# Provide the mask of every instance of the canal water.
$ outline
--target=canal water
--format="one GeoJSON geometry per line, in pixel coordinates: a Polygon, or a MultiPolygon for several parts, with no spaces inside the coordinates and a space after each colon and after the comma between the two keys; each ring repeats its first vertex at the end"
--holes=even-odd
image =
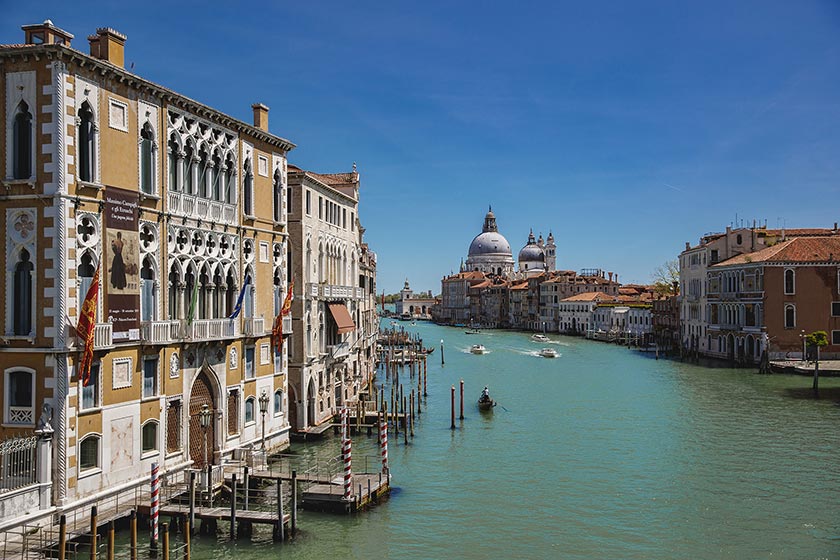
{"type": "MultiPolygon", "coordinates": [[[[226,538],[195,537],[193,558],[254,558],[319,559],[328,558],[485,558],[498,555],[515,558],[695,558],[839,558],[840,546],[840,379],[822,379],[824,399],[812,400],[808,377],[757,374],[745,369],[709,368],[663,359],[613,345],[553,335],[551,346],[561,354],[556,360],[538,357],[543,344],[532,342],[528,333],[493,331],[468,336],[463,329],[401,322],[399,326],[420,333],[426,345],[436,348],[429,361],[428,394],[413,438],[407,446],[391,437],[390,456],[395,488],[390,501],[354,517],[301,512],[297,540],[276,546],[266,528],[251,538],[229,543],[226,538]],[[449,389],[463,378],[466,388],[465,419],[450,430],[449,389]],[[479,413],[474,403],[485,384],[499,404],[492,413],[479,413]],[[483,343],[489,352],[483,356],[468,353],[470,344],[483,343]],[[445,344],[445,366],[441,366],[440,340],[445,344]]],[[[308,445],[307,452],[331,456],[339,454],[338,438],[308,445]]],[[[354,439],[354,457],[376,452],[376,440],[362,435],[354,439]]],[[[414,385],[406,371],[400,379],[407,388],[414,385]]]]}

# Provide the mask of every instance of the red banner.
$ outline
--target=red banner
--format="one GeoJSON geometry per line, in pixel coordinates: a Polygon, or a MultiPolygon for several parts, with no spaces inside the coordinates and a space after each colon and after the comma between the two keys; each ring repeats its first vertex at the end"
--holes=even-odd
{"type": "Polygon", "coordinates": [[[84,345],[82,357],[79,367],[79,374],[83,381],[83,386],[88,386],[90,379],[90,371],[93,361],[95,328],[97,317],[97,309],[100,280],[100,268],[97,267],[91,284],[88,290],[80,310],[76,330],[78,337],[84,341],[84,345]]]}

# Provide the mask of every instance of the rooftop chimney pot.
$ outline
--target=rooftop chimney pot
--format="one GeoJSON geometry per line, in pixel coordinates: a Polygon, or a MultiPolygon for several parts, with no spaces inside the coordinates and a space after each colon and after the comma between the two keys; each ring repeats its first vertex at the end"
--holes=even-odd
{"type": "Polygon", "coordinates": [[[88,40],[90,45],[90,55],[95,58],[106,61],[118,67],[124,68],[124,48],[126,36],[111,28],[103,28],[96,29],[96,34],[88,36],[88,40]]]}
{"type": "Polygon", "coordinates": [[[261,103],[256,103],[252,105],[254,126],[255,127],[266,132],[269,132],[268,120],[269,107],[261,103]]]}

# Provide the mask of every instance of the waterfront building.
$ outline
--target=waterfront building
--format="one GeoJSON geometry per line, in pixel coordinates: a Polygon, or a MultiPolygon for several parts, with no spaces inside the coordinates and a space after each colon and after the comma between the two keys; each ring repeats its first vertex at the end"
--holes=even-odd
{"type": "Polygon", "coordinates": [[[591,292],[598,292],[614,296],[619,294],[619,285],[616,274],[614,280],[612,272],[606,273],[598,268],[593,270],[584,270],[579,274],[572,271],[556,271],[549,274],[547,279],[539,284],[540,323],[545,326],[546,330],[562,332],[569,329],[562,326],[561,315],[562,300],[576,294],[591,292]]]}
{"type": "Polygon", "coordinates": [[[288,444],[287,387],[287,349],[274,352],[269,329],[283,302],[287,284],[287,154],[295,145],[269,131],[267,106],[255,103],[253,124],[240,121],[130,72],[124,66],[125,35],[105,27],[89,37],[89,53],[73,48],[73,35],[47,22],[24,26],[25,44],[0,46],[3,93],[0,145],[3,191],[0,225],[6,236],[0,309],[5,320],[2,341],[2,437],[31,433],[37,428],[52,450],[37,461],[39,499],[31,500],[23,489],[3,495],[3,516],[26,516],[31,523],[41,511],[68,513],[77,505],[147,485],[152,462],[169,474],[213,464],[214,477],[225,460],[252,457],[259,448],[280,449],[288,444]],[[84,382],[79,367],[83,345],[74,332],[89,288],[98,276],[100,285],[95,303],[94,354],[88,382],[84,382]]]}
{"type": "Polygon", "coordinates": [[[495,217],[491,207],[485,217],[482,233],[478,234],[470,244],[465,270],[460,271],[478,271],[488,275],[506,276],[513,273],[514,263],[509,243],[504,236],[499,233],[495,217]]]}
{"type": "MultiPolygon", "coordinates": [[[[672,351],[679,348],[680,340],[680,329],[679,300],[678,295],[672,295],[653,301],[652,314],[652,332],[656,343],[661,350],[672,351]]],[[[676,290],[679,284],[675,282],[676,290]]]]}
{"type": "Polygon", "coordinates": [[[808,237],[833,235],[838,232],[836,223],[833,229],[826,228],[771,229],[753,224],[752,227],[733,228],[728,226],[724,233],[712,233],[704,235],[697,246],[692,246],[687,242],[684,251],[679,255],[681,343],[682,351],[704,355],[718,355],[719,351],[709,347],[709,325],[706,312],[707,304],[707,289],[706,282],[708,269],[715,264],[738,255],[755,252],[792,237],[808,237]]]}
{"type": "Polygon", "coordinates": [[[471,321],[470,286],[484,282],[486,278],[482,271],[463,272],[445,277],[441,281],[442,286],[441,303],[435,319],[438,323],[456,325],[468,325],[471,321]]]}
{"type": "Polygon", "coordinates": [[[431,319],[431,309],[435,305],[436,301],[431,292],[415,294],[410,287],[408,279],[406,279],[404,286],[400,293],[400,298],[395,303],[395,310],[397,315],[401,315],[406,314],[413,319],[431,319]]]}
{"type": "Polygon", "coordinates": [[[525,329],[524,318],[524,311],[527,310],[527,305],[528,281],[512,281],[508,293],[508,317],[507,324],[510,328],[521,329],[525,329]]]}
{"type": "Polygon", "coordinates": [[[840,356],[840,251],[840,235],[826,237],[794,237],[753,253],[736,256],[714,265],[708,271],[708,302],[705,312],[709,325],[706,344],[708,354],[742,363],[759,363],[766,349],[769,359],[803,358],[803,335],[819,330],[828,332],[829,346],[822,348],[822,356],[829,358],[840,356]]]}
{"type": "Polygon", "coordinates": [[[289,165],[290,206],[289,223],[290,244],[293,252],[291,275],[301,289],[293,304],[294,332],[289,370],[289,412],[291,425],[296,432],[309,432],[330,421],[343,405],[356,401],[372,373],[367,357],[378,329],[374,321],[375,275],[375,257],[365,264],[365,274],[360,274],[363,251],[362,232],[358,219],[360,179],[354,165],[353,172],[329,174],[308,171],[289,165]]]}
{"type": "Polygon", "coordinates": [[[558,331],[565,334],[574,335],[583,335],[592,328],[593,314],[599,303],[614,300],[614,296],[598,291],[590,291],[576,294],[560,300],[557,310],[558,331]]]}
{"type": "Polygon", "coordinates": [[[483,328],[496,328],[508,326],[509,314],[508,306],[509,302],[509,293],[510,282],[504,279],[498,278],[489,279],[473,288],[480,290],[479,301],[478,319],[477,321],[483,328]]]}

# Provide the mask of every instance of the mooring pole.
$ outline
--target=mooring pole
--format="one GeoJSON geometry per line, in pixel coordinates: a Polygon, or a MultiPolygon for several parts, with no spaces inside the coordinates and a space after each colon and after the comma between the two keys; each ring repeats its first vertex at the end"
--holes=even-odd
{"type": "Polygon", "coordinates": [[[169,560],[170,556],[169,543],[169,523],[163,523],[161,527],[163,535],[162,536],[163,560],[169,560]]]}
{"type": "Polygon", "coordinates": [[[296,532],[297,500],[297,475],[296,470],[292,470],[292,479],[291,482],[292,486],[291,490],[292,492],[291,515],[291,537],[295,536],[296,532]]]}
{"type": "Polygon", "coordinates": [[[285,533],[284,522],[284,511],[282,497],[282,479],[278,479],[277,484],[277,492],[278,514],[279,521],[278,528],[278,536],[280,541],[283,541],[285,538],[284,531],[285,533]]]}
{"type": "Polygon", "coordinates": [[[95,505],[91,507],[90,522],[90,526],[91,536],[90,540],[91,544],[90,556],[90,560],[96,560],[97,556],[97,506],[95,505]]]}
{"type": "Polygon", "coordinates": [[[158,530],[159,496],[159,466],[157,462],[153,462],[151,466],[151,490],[150,521],[151,525],[150,544],[150,554],[153,558],[157,556],[158,537],[159,537],[158,530]]]}
{"type": "Polygon", "coordinates": [[[230,521],[230,539],[233,540],[236,538],[236,496],[237,484],[236,473],[232,473],[231,492],[230,521]]]}
{"type": "Polygon", "coordinates": [[[59,527],[59,531],[58,556],[59,560],[66,560],[66,517],[63,513],[60,518],[59,527]]]}
{"type": "Polygon", "coordinates": [[[190,560],[191,548],[191,530],[192,525],[188,518],[185,522],[184,532],[185,544],[185,549],[184,553],[185,555],[185,560],[190,560]]]}
{"type": "Polygon", "coordinates": [[[442,366],[445,365],[444,352],[444,342],[442,338],[441,341],[440,345],[441,353],[441,364],[442,366]]]}
{"type": "Polygon", "coordinates": [[[246,465],[244,468],[244,477],[243,481],[244,491],[244,510],[248,511],[249,507],[249,467],[246,465]]]}
{"type": "Polygon", "coordinates": [[[455,387],[453,384],[451,387],[451,429],[455,430],[455,387]]]}
{"type": "Polygon", "coordinates": [[[137,543],[138,545],[137,536],[137,514],[136,510],[132,510],[130,514],[130,560],[137,560],[137,543]]]}
{"type": "Polygon", "coordinates": [[[464,418],[464,381],[462,378],[460,381],[460,419],[463,420],[464,418]]]}
{"type": "Polygon", "coordinates": [[[107,547],[107,556],[108,560],[113,560],[115,551],[115,535],[114,522],[110,520],[108,524],[107,547]]]}
{"type": "Polygon", "coordinates": [[[190,471],[190,478],[189,482],[190,486],[189,497],[189,520],[190,531],[195,525],[195,509],[196,487],[196,471],[190,471]]]}

